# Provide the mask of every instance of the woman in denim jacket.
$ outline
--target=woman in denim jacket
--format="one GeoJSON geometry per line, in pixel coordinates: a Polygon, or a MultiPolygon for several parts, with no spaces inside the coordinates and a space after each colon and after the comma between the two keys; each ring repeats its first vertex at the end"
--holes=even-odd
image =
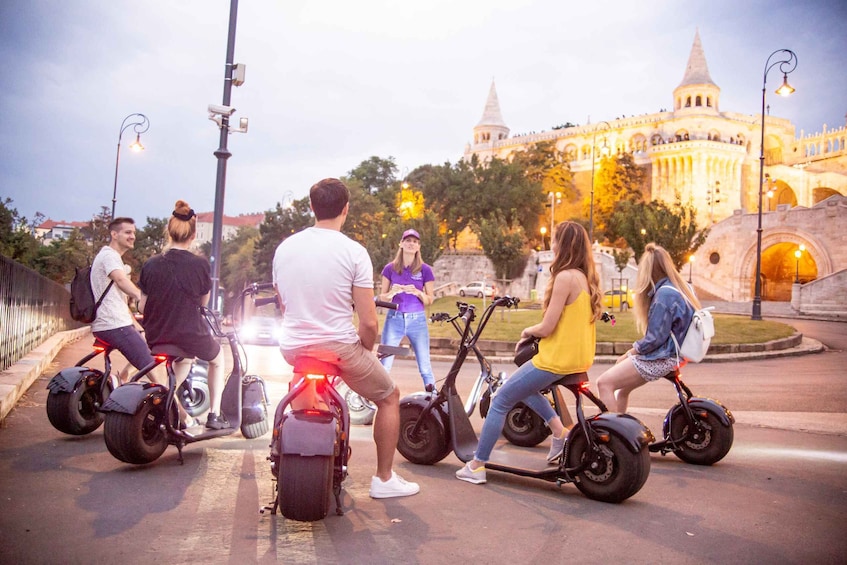
{"type": "Polygon", "coordinates": [[[674,370],[679,360],[671,332],[680,344],[683,340],[695,310],[701,307],[698,300],[675,267],[667,251],[654,243],[648,243],[640,260],[634,299],[634,313],[638,330],[644,332],[644,337],[633,343],[633,347],[618,359],[615,365],[604,372],[597,380],[600,398],[610,411],[624,413],[627,409],[629,394],[636,388],[660,378],[674,370]]]}

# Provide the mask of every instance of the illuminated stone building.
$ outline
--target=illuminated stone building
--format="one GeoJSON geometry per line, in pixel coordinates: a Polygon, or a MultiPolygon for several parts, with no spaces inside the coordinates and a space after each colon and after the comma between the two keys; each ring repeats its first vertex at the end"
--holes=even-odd
{"type": "MultiPolygon", "coordinates": [[[[632,153],[635,163],[647,170],[649,198],[672,203],[678,198],[697,207],[699,226],[713,225],[708,242],[696,252],[694,285],[707,293],[728,300],[751,300],[755,275],[756,226],[758,199],[761,116],[737,113],[721,108],[721,88],[712,80],[698,33],[695,37],[681,83],[673,90],[669,108],[660,112],[510,137],[510,130],[503,119],[495,86],[492,82],[481,120],[473,129],[473,141],[465,146],[464,159],[474,155],[483,160],[496,156],[503,159],[538,142],[553,141],[571,165],[576,186],[585,198],[590,194],[592,171],[602,154],[632,153]]],[[[795,277],[807,284],[847,269],[847,236],[839,235],[847,224],[847,127],[824,128],[817,134],[796,133],[794,125],[786,119],[766,115],[764,151],[767,195],[763,196],[763,273],[767,280],[763,294],[764,300],[789,300],[795,277]],[[798,262],[793,253],[802,246],[804,254],[798,262]]]]}

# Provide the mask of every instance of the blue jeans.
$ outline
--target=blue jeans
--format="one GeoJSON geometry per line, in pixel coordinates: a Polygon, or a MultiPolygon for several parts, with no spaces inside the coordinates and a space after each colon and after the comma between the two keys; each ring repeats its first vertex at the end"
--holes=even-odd
{"type": "MultiPolygon", "coordinates": [[[[427,319],[425,311],[405,313],[394,311],[388,311],[382,332],[381,343],[397,347],[404,335],[408,338],[414,352],[418,367],[425,386],[435,382],[430,359],[430,338],[427,323],[427,319]]],[[[380,360],[387,371],[391,369],[394,357],[390,356],[380,360]]]]}
{"type": "Polygon", "coordinates": [[[93,332],[94,336],[119,350],[124,356],[135,368],[139,370],[155,361],[145,340],[134,326],[130,325],[109,330],[93,332]]]}
{"type": "Polygon", "coordinates": [[[539,391],[549,386],[563,375],[537,369],[530,361],[521,366],[497,391],[493,397],[489,411],[484,422],[475,456],[478,461],[487,462],[504,426],[507,413],[519,402],[523,402],[541,417],[545,423],[557,415],[550,403],[539,391]]]}

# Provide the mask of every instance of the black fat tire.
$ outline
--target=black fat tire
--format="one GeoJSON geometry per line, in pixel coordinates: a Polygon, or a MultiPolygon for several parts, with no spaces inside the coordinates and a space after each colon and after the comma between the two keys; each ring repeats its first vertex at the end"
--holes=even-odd
{"type": "Polygon", "coordinates": [[[533,447],[540,444],[552,433],[543,420],[535,412],[522,402],[520,402],[507,413],[502,435],[512,444],[523,447],[533,447]]]}
{"type": "MultiPolygon", "coordinates": [[[[650,470],[650,455],[645,446],[637,453],[632,452],[626,442],[613,432],[609,432],[610,442],[598,444],[603,454],[596,468],[585,469],[576,475],[576,487],[589,498],[604,502],[619,503],[637,493],[646,481],[650,470]]],[[[580,430],[575,430],[566,448],[568,452],[567,468],[575,467],[588,457],[586,439],[580,430]]]]}
{"type": "Polygon", "coordinates": [[[350,417],[350,423],[354,425],[372,425],[375,415],[375,408],[365,399],[350,389],[343,381],[339,381],[335,386],[336,390],[347,404],[350,417]]]}
{"type": "MultiPolygon", "coordinates": [[[[674,453],[679,459],[687,463],[699,465],[711,465],[723,459],[731,449],[734,438],[734,431],[732,425],[724,426],[713,412],[707,410],[707,417],[704,423],[710,429],[706,429],[704,435],[700,438],[694,438],[684,441],[674,453]]],[[[682,411],[678,409],[671,418],[671,438],[683,438],[688,431],[688,423],[682,411]]]]}
{"type": "Polygon", "coordinates": [[[188,414],[193,417],[198,416],[208,411],[210,406],[210,395],[208,382],[206,377],[197,376],[184,380],[178,391],[178,396],[180,401],[188,414]],[[190,399],[188,390],[189,382],[193,393],[194,401],[190,399]]]}
{"type": "Polygon", "coordinates": [[[83,378],[73,392],[49,392],[47,399],[46,406],[48,418],[53,427],[61,432],[72,435],[86,435],[97,429],[104,421],[103,414],[95,410],[103,402],[100,389],[101,384],[99,380],[90,387],[87,383],[87,378],[83,378]]]}
{"type": "Polygon", "coordinates": [[[400,411],[400,433],[397,447],[402,456],[412,463],[427,465],[432,465],[442,460],[451,452],[446,435],[431,413],[423,420],[416,436],[412,438],[412,431],[422,410],[420,406],[401,406],[400,411]]]}
{"type": "Polygon", "coordinates": [[[333,486],[332,482],[333,478],[332,460],[331,456],[302,456],[298,454],[283,454],[281,464],[278,486],[278,492],[280,511],[286,518],[307,522],[320,520],[327,516],[333,486]]]}
{"type": "Polygon", "coordinates": [[[260,437],[264,435],[268,432],[270,426],[268,417],[266,404],[262,401],[262,406],[264,417],[261,421],[249,424],[245,423],[241,424],[240,429],[242,434],[245,438],[252,439],[260,437]]]}
{"type": "Polygon", "coordinates": [[[105,420],[104,437],[107,448],[114,457],[126,463],[137,464],[147,464],[159,458],[168,446],[168,439],[165,432],[161,427],[165,413],[164,403],[154,406],[149,398],[140,404],[135,414],[128,414],[120,412],[107,412],[105,420]]]}

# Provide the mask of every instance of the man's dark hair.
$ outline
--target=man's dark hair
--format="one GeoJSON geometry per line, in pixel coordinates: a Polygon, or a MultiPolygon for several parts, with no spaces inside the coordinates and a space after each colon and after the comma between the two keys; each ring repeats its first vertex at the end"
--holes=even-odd
{"type": "Polygon", "coordinates": [[[109,232],[116,231],[118,230],[120,225],[124,223],[128,223],[134,225],[135,223],[133,219],[128,217],[116,217],[109,223],[108,228],[109,232]]]}
{"type": "Polygon", "coordinates": [[[310,198],[311,206],[317,220],[322,220],[336,218],[341,214],[345,206],[349,201],[349,190],[343,182],[334,178],[328,178],[320,181],[311,187],[310,192],[310,198]]]}

